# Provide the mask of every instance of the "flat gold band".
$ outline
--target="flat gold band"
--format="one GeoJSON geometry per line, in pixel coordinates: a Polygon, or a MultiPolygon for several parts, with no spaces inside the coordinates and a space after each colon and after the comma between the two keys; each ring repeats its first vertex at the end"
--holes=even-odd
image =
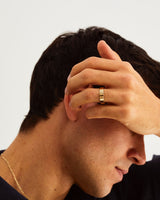
{"type": "Polygon", "coordinates": [[[99,103],[101,104],[105,104],[104,93],[104,89],[105,88],[101,87],[99,89],[99,103]]]}

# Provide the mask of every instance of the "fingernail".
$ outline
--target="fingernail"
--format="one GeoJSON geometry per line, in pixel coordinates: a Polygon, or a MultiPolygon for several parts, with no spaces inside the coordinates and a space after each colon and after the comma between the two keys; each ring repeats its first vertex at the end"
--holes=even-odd
{"type": "Polygon", "coordinates": [[[66,86],[65,90],[65,94],[67,94],[68,93],[67,88],[66,86]]]}
{"type": "Polygon", "coordinates": [[[67,79],[67,82],[70,78],[70,73],[67,79]]]}

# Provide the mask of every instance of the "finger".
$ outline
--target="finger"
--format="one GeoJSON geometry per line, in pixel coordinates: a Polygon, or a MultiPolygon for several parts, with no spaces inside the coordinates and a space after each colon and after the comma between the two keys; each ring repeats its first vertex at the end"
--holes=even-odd
{"type": "Polygon", "coordinates": [[[103,40],[99,41],[97,45],[97,49],[101,57],[104,58],[108,59],[121,61],[121,59],[119,55],[114,51],[113,51],[107,43],[103,40]]]}
{"type": "Polygon", "coordinates": [[[120,106],[112,105],[95,105],[97,106],[89,107],[86,111],[86,116],[88,119],[101,118],[106,118],[113,119],[119,121],[121,121],[118,119],[121,119],[122,114],[120,106]]]}
{"type": "Polygon", "coordinates": [[[107,59],[96,57],[91,57],[89,58],[88,58],[81,62],[73,66],[73,67],[70,74],[70,78],[75,75],[79,73],[85,69],[87,68],[103,70],[108,71],[114,72],[118,70],[122,65],[123,64],[122,61],[115,61],[107,59]]]}
{"type": "MultiPolygon", "coordinates": [[[[88,88],[84,90],[83,90],[80,92],[73,95],[70,102],[70,106],[73,108],[78,108],[83,105],[85,104],[92,103],[99,103],[100,101],[99,88],[88,88]]],[[[117,105],[123,104],[124,101],[123,96],[124,96],[123,93],[120,92],[115,89],[104,89],[104,102],[108,104],[107,106],[112,103],[112,104],[117,105]]],[[[103,106],[105,106],[104,104],[103,106]]]]}
{"type": "Polygon", "coordinates": [[[107,87],[107,88],[112,86],[113,87],[119,86],[121,84],[119,83],[121,79],[117,79],[115,74],[111,72],[104,71],[98,70],[88,69],[86,69],[76,75],[72,77],[68,80],[68,84],[67,85],[66,90],[68,94],[73,94],[79,91],[79,88],[88,88],[88,85],[97,85],[107,87]]]}

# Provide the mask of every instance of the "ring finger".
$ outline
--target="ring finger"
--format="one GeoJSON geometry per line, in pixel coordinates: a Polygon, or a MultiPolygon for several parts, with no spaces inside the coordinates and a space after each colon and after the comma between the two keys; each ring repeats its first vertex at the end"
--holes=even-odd
{"type": "MultiPolygon", "coordinates": [[[[92,103],[100,103],[100,89],[98,88],[87,88],[73,95],[70,102],[70,106],[73,108],[77,108],[85,104],[92,103]]],[[[119,105],[123,103],[124,103],[124,97],[123,92],[119,89],[111,89],[109,88],[105,89],[104,87],[104,103],[110,104],[114,104],[119,105]]]]}

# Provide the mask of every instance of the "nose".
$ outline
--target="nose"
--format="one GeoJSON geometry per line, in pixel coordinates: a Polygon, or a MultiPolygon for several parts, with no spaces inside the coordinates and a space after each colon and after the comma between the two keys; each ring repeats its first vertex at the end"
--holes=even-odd
{"type": "Polygon", "coordinates": [[[133,164],[140,165],[144,165],[146,161],[146,157],[144,143],[144,137],[141,135],[137,135],[135,139],[133,147],[128,150],[127,155],[128,159],[132,161],[133,164]]]}

